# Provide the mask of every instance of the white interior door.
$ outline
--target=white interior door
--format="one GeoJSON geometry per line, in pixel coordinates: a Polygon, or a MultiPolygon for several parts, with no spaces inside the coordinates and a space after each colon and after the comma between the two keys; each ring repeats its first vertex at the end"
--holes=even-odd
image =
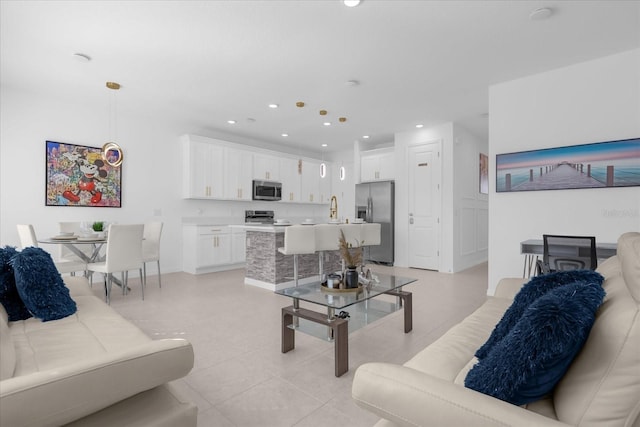
{"type": "Polygon", "coordinates": [[[439,222],[441,207],[441,198],[440,185],[441,177],[440,142],[408,147],[409,180],[409,267],[435,270],[439,270],[439,237],[440,233],[439,222]]]}

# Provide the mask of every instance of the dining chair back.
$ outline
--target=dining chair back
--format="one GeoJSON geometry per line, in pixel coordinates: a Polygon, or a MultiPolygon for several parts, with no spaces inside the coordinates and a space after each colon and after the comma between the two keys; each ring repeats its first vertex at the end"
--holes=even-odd
{"type": "Polygon", "coordinates": [[[17,224],[17,229],[22,250],[23,248],[30,247],[38,247],[37,239],[34,228],[32,224],[17,224]]]}
{"type": "Polygon", "coordinates": [[[163,226],[163,222],[157,221],[144,223],[142,247],[143,263],[143,273],[145,282],[146,284],[146,263],[155,261],[157,264],[159,288],[161,285],[160,254],[160,243],[163,226]]]}
{"type": "Polygon", "coordinates": [[[113,273],[117,272],[121,272],[122,276],[122,284],[123,294],[126,294],[128,287],[128,271],[133,270],[139,270],[141,285],[142,298],[144,301],[144,282],[142,270],[143,268],[142,245],[144,224],[110,224],[108,232],[108,238],[106,248],[106,253],[104,261],[88,264],[88,270],[101,273],[105,275],[105,293],[107,302],[110,303],[111,289],[113,281],[113,273]]]}
{"type": "MultiPolygon", "coordinates": [[[[22,249],[29,247],[38,247],[38,244],[35,230],[32,224],[18,224],[17,229],[22,249]]],[[[74,276],[76,272],[82,272],[86,273],[86,263],[79,259],[77,260],[54,260],[54,263],[57,269],[60,274],[69,273],[74,276]]]]}

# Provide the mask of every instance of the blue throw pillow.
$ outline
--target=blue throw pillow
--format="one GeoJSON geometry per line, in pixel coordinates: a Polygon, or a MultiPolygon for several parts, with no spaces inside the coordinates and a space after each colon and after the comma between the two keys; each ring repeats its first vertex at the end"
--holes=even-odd
{"type": "Polygon", "coordinates": [[[14,247],[6,246],[0,249],[0,302],[4,307],[8,315],[8,321],[14,321],[23,320],[32,317],[21,298],[16,287],[13,268],[9,260],[19,253],[14,247]]]}
{"type": "Polygon", "coordinates": [[[595,283],[601,286],[604,279],[600,274],[592,270],[573,270],[569,271],[561,271],[534,277],[526,284],[522,288],[516,295],[512,304],[507,310],[492,332],[488,340],[476,351],[475,356],[479,359],[483,359],[499,341],[503,339],[520,319],[525,310],[536,300],[551,290],[565,285],[578,282],[591,283],[595,283]]]}
{"type": "Polygon", "coordinates": [[[12,263],[18,292],[25,305],[34,316],[44,321],[54,320],[66,317],[76,312],[77,308],[66,287],[49,254],[40,248],[34,247],[27,247],[12,258],[12,263]]]}
{"type": "Polygon", "coordinates": [[[595,320],[596,311],[603,301],[605,293],[601,285],[591,282],[577,282],[559,287],[548,292],[534,302],[525,310],[520,319],[503,339],[492,348],[484,359],[480,360],[468,373],[464,383],[466,387],[514,404],[520,405],[539,400],[552,391],[584,344],[595,320]]]}

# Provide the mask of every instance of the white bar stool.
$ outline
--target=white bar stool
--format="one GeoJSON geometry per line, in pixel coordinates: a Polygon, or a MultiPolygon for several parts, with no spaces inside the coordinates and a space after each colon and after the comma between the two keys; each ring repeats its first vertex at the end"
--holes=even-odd
{"type": "MultiPolygon", "coordinates": [[[[285,255],[293,255],[294,281],[295,286],[298,287],[298,255],[303,254],[314,254],[316,250],[315,233],[313,226],[297,225],[293,225],[285,228],[284,239],[284,247],[278,249],[279,252],[285,255]]],[[[294,311],[299,309],[299,298],[293,298],[294,311]]],[[[298,325],[298,318],[294,316],[294,323],[298,325]]]]}
{"type": "Polygon", "coordinates": [[[321,282],[324,280],[324,259],[325,251],[334,251],[339,249],[340,227],[332,224],[319,224],[312,227],[315,229],[315,236],[316,250],[319,254],[319,273],[321,282]]]}

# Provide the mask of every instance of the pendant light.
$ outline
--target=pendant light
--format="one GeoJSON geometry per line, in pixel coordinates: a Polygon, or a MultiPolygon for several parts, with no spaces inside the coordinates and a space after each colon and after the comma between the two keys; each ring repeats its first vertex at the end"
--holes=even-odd
{"type": "Polygon", "coordinates": [[[321,178],[325,178],[326,176],[326,165],[324,161],[324,148],[328,145],[326,144],[322,144],[323,149],[322,152],[322,161],[320,165],[320,176],[321,178]]]}
{"type": "MultiPolygon", "coordinates": [[[[122,164],[123,158],[123,154],[122,150],[118,144],[112,141],[105,143],[102,147],[102,157],[106,163],[113,167],[118,167],[122,164]]],[[[115,82],[106,82],[106,87],[113,92],[109,100],[109,139],[116,139],[111,136],[116,134],[116,102],[115,95],[116,91],[120,89],[120,84],[115,82]]]]}

